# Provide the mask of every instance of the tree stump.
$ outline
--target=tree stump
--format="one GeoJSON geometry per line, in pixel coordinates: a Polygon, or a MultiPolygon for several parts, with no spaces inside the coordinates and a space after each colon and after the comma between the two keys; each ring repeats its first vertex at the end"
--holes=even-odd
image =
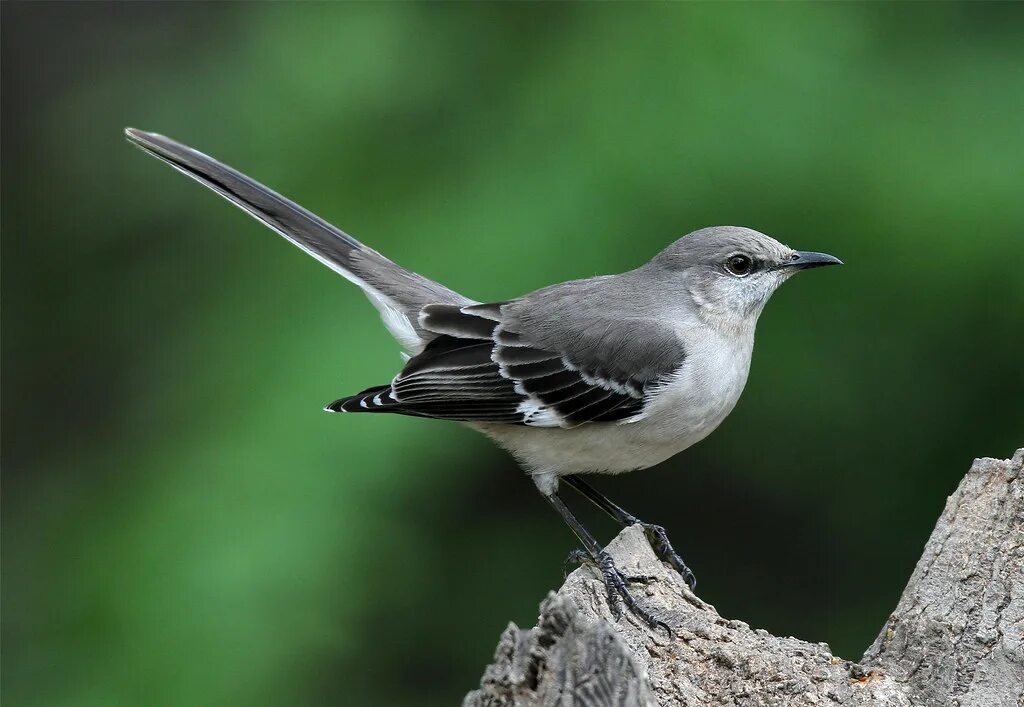
{"type": "Polygon", "coordinates": [[[537,626],[525,631],[511,624],[501,636],[492,664],[485,669],[480,688],[467,694],[462,707],[620,706],[705,707],[716,705],[791,707],[835,705],[913,707],[1020,707],[1024,700],[1024,451],[1020,448],[1011,460],[977,459],[948,502],[898,603],[879,635],[857,663],[834,656],[827,644],[774,636],[738,620],[722,618],[714,608],[692,593],[679,576],[656,558],[639,526],[624,529],[608,547],[622,572],[640,579],[632,585],[639,598],[671,627],[674,637],[653,629],[625,610],[620,620],[613,619],[599,575],[592,567],[581,567],[543,601],[537,626]]]}

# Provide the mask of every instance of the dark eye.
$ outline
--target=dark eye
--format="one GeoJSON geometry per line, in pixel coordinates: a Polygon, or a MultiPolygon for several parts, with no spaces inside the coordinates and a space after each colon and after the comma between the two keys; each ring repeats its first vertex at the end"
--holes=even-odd
{"type": "Polygon", "coordinates": [[[751,272],[753,265],[752,260],[748,257],[744,255],[733,255],[728,258],[725,263],[726,269],[731,273],[737,276],[745,276],[751,272]]]}

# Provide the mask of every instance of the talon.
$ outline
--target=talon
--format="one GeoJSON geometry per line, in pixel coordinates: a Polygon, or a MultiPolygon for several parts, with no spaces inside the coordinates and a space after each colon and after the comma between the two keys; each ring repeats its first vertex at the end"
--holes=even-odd
{"type": "Polygon", "coordinates": [[[627,579],[615,565],[611,556],[606,552],[602,551],[597,559],[597,566],[601,570],[608,597],[609,606],[616,620],[621,618],[620,600],[635,614],[639,617],[653,629],[664,628],[670,639],[674,636],[668,624],[658,619],[651,613],[640,606],[626,585],[627,579]]]}
{"type": "Polygon", "coordinates": [[[668,639],[671,640],[675,637],[669,625],[663,621],[654,618],[653,622],[648,623],[653,629],[663,628],[666,632],[668,639]]]}
{"type": "Polygon", "coordinates": [[[696,587],[696,577],[683,560],[673,548],[663,527],[649,523],[639,522],[655,553],[662,561],[666,562],[674,568],[689,586],[692,592],[696,587]]]}

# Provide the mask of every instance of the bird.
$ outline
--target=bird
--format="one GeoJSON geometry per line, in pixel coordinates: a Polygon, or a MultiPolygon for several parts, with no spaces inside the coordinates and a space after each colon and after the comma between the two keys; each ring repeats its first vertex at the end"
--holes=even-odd
{"type": "Polygon", "coordinates": [[[774,291],[798,271],[843,263],[831,254],[795,250],[756,230],[735,226],[704,227],[675,240],[645,264],[625,272],[558,283],[506,301],[478,302],[401,266],[280,194],[213,158],[162,135],[126,128],[127,141],[219,194],[360,288],[378,311],[385,327],[403,349],[404,365],[390,381],[334,400],[324,410],[339,413],[388,413],[452,421],[477,429],[512,455],[583,546],[573,554],[599,570],[614,617],[621,618],[621,603],[652,627],[670,628],[637,600],[611,556],[570,510],[560,490],[562,481],[623,526],[640,525],[658,557],[695,589],[696,578],[672,545],[663,526],[641,520],[597,491],[583,476],[631,472],[657,465],[707,437],[733,411],[748,378],[757,319],[774,291]]]}

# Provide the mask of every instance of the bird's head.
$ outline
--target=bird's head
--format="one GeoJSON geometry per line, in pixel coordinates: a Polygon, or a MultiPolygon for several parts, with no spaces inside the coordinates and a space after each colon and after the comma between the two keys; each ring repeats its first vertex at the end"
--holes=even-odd
{"type": "Polygon", "coordinates": [[[653,259],[651,264],[667,273],[672,280],[683,283],[701,314],[721,321],[738,323],[756,320],[771,294],[791,276],[805,269],[842,263],[839,259],[827,254],[794,250],[766,235],[744,227],[723,226],[707,228],[690,233],[670,245],[653,259]]]}

